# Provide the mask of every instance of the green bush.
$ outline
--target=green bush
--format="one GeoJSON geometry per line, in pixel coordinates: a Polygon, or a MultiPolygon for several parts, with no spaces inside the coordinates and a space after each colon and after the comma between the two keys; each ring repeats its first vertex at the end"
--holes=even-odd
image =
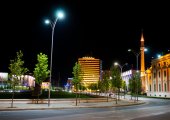
{"type": "MultiPolygon", "coordinates": [[[[62,91],[50,91],[50,98],[74,98],[77,96],[75,95],[77,94],[68,92],[62,91]]],[[[32,91],[28,91],[26,92],[15,92],[14,97],[14,99],[29,99],[38,98],[37,96],[33,96],[32,91]]],[[[1,92],[0,95],[0,99],[11,99],[12,97],[12,92],[1,92]]],[[[94,95],[82,94],[80,94],[80,98],[95,98],[99,96],[94,95]]],[[[48,91],[42,91],[42,93],[43,94],[39,95],[39,97],[40,98],[45,99],[49,98],[48,97],[48,91]]],[[[79,97],[79,94],[78,95],[79,97]]]]}
{"type": "MultiPolygon", "coordinates": [[[[14,95],[14,99],[31,99],[31,92],[15,92],[14,95]]],[[[12,92],[4,92],[0,93],[0,99],[11,99],[12,97],[12,92]]]]}

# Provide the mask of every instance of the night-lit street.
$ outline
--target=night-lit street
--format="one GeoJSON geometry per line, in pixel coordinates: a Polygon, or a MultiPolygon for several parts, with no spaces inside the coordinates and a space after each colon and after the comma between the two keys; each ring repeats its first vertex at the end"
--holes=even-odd
{"type": "Polygon", "coordinates": [[[170,19],[169,15],[170,11],[169,2],[161,1],[148,2],[148,1],[123,1],[95,0],[49,0],[43,1],[29,0],[17,1],[1,0],[0,5],[1,17],[0,22],[1,36],[1,45],[0,50],[1,54],[0,65],[0,120],[170,120],[170,45],[168,41],[170,34],[170,19]]]}
{"type": "Polygon", "coordinates": [[[144,120],[142,119],[149,120],[167,120],[170,116],[170,108],[169,110],[170,104],[170,100],[163,99],[143,98],[138,98],[141,100],[146,101],[146,104],[131,106],[123,107],[103,108],[76,108],[68,109],[48,110],[32,110],[12,111],[2,111],[0,112],[0,116],[1,120],[7,120],[15,118],[15,120],[29,120],[33,119],[38,120],[68,120],[66,119],[73,120],[99,120],[97,119],[104,120],[144,120]]]}

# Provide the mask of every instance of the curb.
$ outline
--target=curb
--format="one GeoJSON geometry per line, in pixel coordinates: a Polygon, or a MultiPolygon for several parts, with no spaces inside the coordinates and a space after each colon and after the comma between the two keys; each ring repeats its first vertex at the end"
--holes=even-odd
{"type": "Polygon", "coordinates": [[[141,103],[136,103],[124,104],[120,105],[122,104],[117,104],[109,106],[108,105],[106,106],[79,106],[65,107],[55,107],[49,108],[51,107],[47,108],[49,107],[45,108],[16,108],[18,107],[12,108],[8,108],[10,107],[0,109],[0,111],[13,111],[28,110],[47,110],[62,109],[71,109],[86,108],[104,108],[119,107],[126,106],[139,105],[147,103],[145,102],[139,102],[141,103]]]}

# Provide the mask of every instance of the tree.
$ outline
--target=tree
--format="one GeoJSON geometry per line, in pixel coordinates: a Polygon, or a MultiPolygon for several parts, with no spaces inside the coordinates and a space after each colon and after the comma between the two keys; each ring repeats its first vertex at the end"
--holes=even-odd
{"type": "MultiPolygon", "coordinates": [[[[118,67],[119,66],[111,66],[111,70],[110,68],[112,80],[112,85],[115,89],[117,95],[117,90],[118,92],[118,99],[119,97],[120,89],[122,86],[122,82],[121,73],[118,67]]],[[[117,96],[116,98],[116,105],[117,103],[117,96]]]]}
{"type": "Polygon", "coordinates": [[[85,85],[84,84],[80,84],[79,89],[83,91],[87,89],[85,85]]]}
{"type": "Polygon", "coordinates": [[[10,82],[12,89],[13,93],[12,91],[12,98],[11,107],[13,107],[13,103],[15,88],[15,86],[19,84],[21,75],[24,75],[28,70],[27,68],[23,67],[24,63],[23,59],[22,61],[23,55],[23,54],[21,50],[15,53],[17,54],[17,55],[15,59],[14,60],[10,60],[9,68],[10,72],[9,76],[10,80],[9,82],[10,82]]]}
{"type": "Polygon", "coordinates": [[[134,79],[132,75],[132,78],[129,79],[129,86],[128,86],[131,93],[131,101],[132,99],[132,95],[134,92],[135,88],[133,87],[135,87],[134,82],[135,84],[134,79]]]}
{"type": "MultiPolygon", "coordinates": [[[[141,80],[140,80],[140,73],[139,72],[136,72],[135,74],[134,73],[131,79],[129,79],[129,88],[131,92],[131,99],[132,99],[132,94],[136,94],[137,95],[138,93],[141,93],[141,80]]],[[[138,96],[137,96],[138,97],[138,96]]],[[[138,99],[138,98],[137,99],[138,99]]]]}
{"type": "Polygon", "coordinates": [[[77,98],[78,94],[77,96],[78,92],[79,86],[82,80],[81,74],[82,75],[81,67],[80,63],[78,63],[76,62],[74,67],[73,68],[73,73],[72,71],[73,77],[72,83],[75,87],[76,91],[76,107],[77,105],[77,98]]]}
{"type": "Polygon", "coordinates": [[[103,85],[102,86],[102,81],[100,80],[99,79],[98,84],[99,94],[100,96],[100,93],[104,92],[103,85]]]}
{"type": "Polygon", "coordinates": [[[98,83],[91,83],[88,85],[88,89],[89,89],[96,92],[97,95],[98,85],[98,83]]]}
{"type": "Polygon", "coordinates": [[[37,64],[35,66],[33,73],[34,73],[35,81],[36,85],[34,91],[35,96],[38,96],[39,99],[39,95],[41,94],[41,85],[44,80],[49,76],[50,71],[48,69],[48,59],[47,55],[46,55],[42,53],[41,53],[37,55],[37,64]]]}
{"type": "Polygon", "coordinates": [[[141,83],[140,72],[137,71],[134,75],[135,75],[136,87],[136,98],[138,102],[138,94],[140,94],[142,90],[140,89],[142,88],[141,83]]]}
{"type": "Polygon", "coordinates": [[[124,91],[124,98],[125,100],[126,88],[126,83],[123,79],[122,81],[122,87],[124,91]]]}
{"type": "MultiPolygon", "coordinates": [[[[109,73],[108,74],[107,72],[103,74],[103,80],[101,81],[102,83],[102,88],[106,95],[108,93],[111,87],[111,82],[110,78],[109,73]]],[[[107,96],[107,103],[108,101],[108,94],[107,96]]]]}

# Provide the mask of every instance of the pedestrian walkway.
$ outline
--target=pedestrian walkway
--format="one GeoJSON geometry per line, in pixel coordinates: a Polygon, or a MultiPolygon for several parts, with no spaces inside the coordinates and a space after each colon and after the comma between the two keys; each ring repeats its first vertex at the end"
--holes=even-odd
{"type": "Polygon", "coordinates": [[[107,103],[107,99],[105,98],[99,99],[101,98],[97,98],[95,99],[82,99],[77,101],[77,106],[76,104],[76,100],[74,99],[50,99],[50,102],[48,102],[48,99],[40,100],[39,100],[38,104],[34,101],[30,99],[15,99],[13,105],[12,109],[11,106],[11,99],[0,99],[0,111],[4,111],[21,110],[37,110],[54,109],[62,109],[79,108],[89,108],[106,107],[117,107],[121,106],[136,105],[145,103],[142,101],[137,101],[125,99],[119,99],[121,100],[117,101],[117,105],[115,99],[109,99],[107,103]]]}

